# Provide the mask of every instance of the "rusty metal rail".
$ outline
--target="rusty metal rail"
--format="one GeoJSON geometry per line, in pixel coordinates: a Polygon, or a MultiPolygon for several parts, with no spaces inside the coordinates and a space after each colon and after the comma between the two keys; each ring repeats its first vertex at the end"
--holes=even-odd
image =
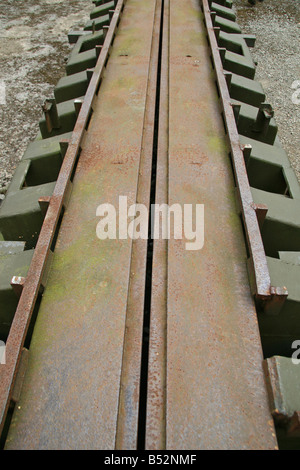
{"type": "Polygon", "coordinates": [[[103,46],[83,103],[70,141],[52,197],[42,202],[47,204],[47,211],[32,261],[14,318],[6,344],[6,365],[1,367],[0,374],[0,432],[2,431],[11,397],[14,384],[27,331],[42,282],[52,244],[63,208],[71,185],[71,176],[79,156],[83,137],[93,109],[93,105],[105,68],[109,55],[110,50],[117,28],[124,5],[125,0],[118,0],[103,46]]]}
{"type": "Polygon", "coordinates": [[[200,251],[186,251],[182,240],[159,240],[154,242],[151,316],[150,321],[146,438],[146,449],[185,449],[272,448],[276,447],[266,396],[261,364],[262,358],[255,308],[250,294],[241,233],[235,207],[231,169],[216,92],[211,76],[208,47],[204,47],[206,32],[201,19],[200,5],[173,0],[165,3],[162,57],[159,134],[156,202],[172,204],[203,203],[205,208],[205,245],[200,251]],[[222,226],[222,237],[215,229],[216,223],[222,226]],[[242,397],[249,393],[250,399],[245,401],[242,397]]]}
{"type": "Polygon", "coordinates": [[[230,147],[230,151],[234,169],[239,203],[244,224],[249,253],[249,271],[252,278],[252,291],[257,301],[261,303],[266,312],[274,314],[280,310],[288,294],[286,287],[282,286],[278,287],[272,286],[266,257],[259,226],[259,220],[265,215],[267,208],[258,206],[254,203],[249,184],[243,151],[241,146],[236,124],[232,102],[229,93],[218,44],[215,33],[217,29],[213,25],[208,0],[203,0],[202,5],[215,71],[217,84],[219,90],[222,109],[230,147]]]}
{"type": "Polygon", "coordinates": [[[84,142],[74,179],[72,195],[64,216],[58,237],[54,259],[35,330],[36,343],[30,345],[31,357],[37,364],[29,363],[29,369],[38,377],[30,379],[30,372],[23,386],[22,398],[29,404],[16,411],[25,411],[25,428],[13,427],[16,432],[8,436],[7,446],[33,448],[43,447],[44,438],[50,447],[103,448],[136,448],[138,423],[144,292],[147,250],[147,243],[143,240],[134,243],[130,240],[110,240],[102,247],[96,236],[95,212],[98,204],[109,200],[116,205],[119,195],[127,195],[130,201],[139,201],[147,204],[151,184],[153,136],[155,117],[156,89],[161,2],[149,2],[140,10],[138,1],[132,0],[126,3],[120,27],[101,87],[100,92],[84,142]],[[77,367],[82,360],[64,345],[73,341],[82,345],[87,363],[79,379],[77,367]],[[36,383],[43,411],[37,421],[29,410],[34,402],[30,389],[32,381],[36,383]],[[61,408],[53,407],[47,400],[49,386],[55,395],[57,384],[63,388],[61,408]],[[68,271],[59,272],[72,245],[80,242],[75,258],[71,257],[68,271]],[[67,300],[62,307],[56,293],[58,278],[64,287],[67,300]],[[64,433],[64,427],[75,421],[77,433],[64,433]],[[86,314],[94,326],[91,331],[82,327],[86,314]],[[88,278],[81,276],[81,270],[86,270],[78,256],[90,267],[88,278]],[[69,333],[60,328],[62,320],[72,325],[69,333]],[[80,233],[70,235],[69,229],[80,225],[80,233]],[[48,365],[37,358],[46,355],[49,361],[48,365]],[[47,345],[39,343],[42,337],[48,337],[47,345]],[[64,378],[64,368],[68,368],[68,383],[64,378]],[[74,282],[77,290],[76,301],[74,304],[74,282]],[[47,315],[49,310],[54,314],[53,319],[47,315]],[[62,333],[65,338],[63,342],[58,341],[62,333]],[[80,425],[87,422],[87,430],[80,425]],[[116,170],[119,175],[116,187],[116,170]],[[89,285],[93,290],[85,292],[89,285]],[[55,331],[58,339],[52,338],[55,331]],[[58,363],[60,372],[56,376],[58,363]],[[119,109],[120,101],[124,105],[119,109]],[[52,373],[45,373],[48,368],[52,373]]]}

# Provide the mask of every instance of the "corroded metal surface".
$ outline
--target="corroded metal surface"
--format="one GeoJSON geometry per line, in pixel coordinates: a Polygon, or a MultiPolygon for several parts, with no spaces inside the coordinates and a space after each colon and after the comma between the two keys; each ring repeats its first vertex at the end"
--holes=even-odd
{"type": "MultiPolygon", "coordinates": [[[[262,366],[262,355],[255,306],[250,290],[246,266],[246,253],[240,220],[236,209],[233,177],[219,107],[218,98],[210,66],[205,26],[197,2],[173,0],[170,5],[169,166],[168,204],[205,204],[205,245],[200,251],[186,251],[185,240],[170,239],[168,245],[166,351],[160,356],[161,368],[166,368],[166,405],[160,400],[154,401],[150,395],[151,410],[158,415],[164,412],[164,419],[153,424],[153,416],[149,418],[149,447],[159,449],[162,444],[161,436],[165,433],[166,449],[274,449],[277,445],[271,416],[268,405],[262,366]]],[[[155,374],[156,363],[152,371],[149,362],[150,374],[155,374]]]]}
{"type": "Polygon", "coordinates": [[[115,11],[92,78],[87,91],[85,100],[82,106],[63,162],[53,194],[51,198],[32,261],[10,331],[6,346],[7,359],[5,367],[1,367],[0,376],[0,433],[3,428],[20,359],[20,356],[28,328],[46,268],[52,243],[64,203],[70,187],[70,179],[81,147],[81,143],[90,115],[94,98],[103,73],[110,49],[124,4],[124,0],[119,0],[116,5],[115,11]]]}
{"type": "MultiPolygon", "coordinates": [[[[138,427],[140,395],[141,367],[145,296],[148,239],[133,239],[132,248],[130,274],[128,293],[122,369],[116,444],[116,449],[124,449],[133,450],[137,448],[138,427]]],[[[147,208],[149,215],[152,169],[152,164],[155,121],[155,113],[157,86],[157,75],[159,55],[159,44],[162,1],[156,0],[155,10],[147,90],[147,98],[145,108],[144,130],[142,138],[142,148],[140,160],[137,187],[136,202],[147,208]]],[[[148,16],[145,11],[143,21],[149,22],[148,16]]]]}
{"type": "MultiPolygon", "coordinates": [[[[102,83],[98,99],[94,104],[94,112],[82,144],[82,150],[73,182],[72,194],[63,219],[56,246],[52,265],[31,344],[29,363],[21,397],[14,416],[7,442],[7,448],[113,449],[115,445],[118,408],[132,243],[130,239],[100,241],[96,235],[96,208],[103,203],[110,203],[117,207],[119,195],[128,196],[128,205],[135,202],[141,152],[155,1],[148,2],[140,9],[138,0],[128,0],[122,18],[102,83]]],[[[51,199],[46,219],[51,215],[58,188],[51,199]]],[[[67,163],[72,141],[65,158],[67,163]]],[[[88,105],[84,102],[80,112],[88,105]]],[[[75,128],[73,139],[77,136],[75,128]]]]}
{"type": "Polygon", "coordinates": [[[260,236],[257,210],[261,221],[267,208],[253,205],[224,77],[206,0],[202,1],[207,27],[206,31],[198,0],[162,0],[127,0],[118,33],[114,38],[123,2],[119,0],[67,150],[53,196],[39,201],[46,217],[7,343],[8,366],[0,370],[0,404],[2,424],[10,400],[26,332],[49,259],[51,264],[29,351],[27,371],[6,442],[6,449],[137,449],[142,435],[147,449],[273,449],[277,446],[262,367],[262,353],[253,295],[248,280],[246,247],[239,213],[237,209],[235,187],[229,153],[231,152],[255,278],[255,293],[260,299],[279,298],[276,288],[273,295],[260,236]],[[203,248],[192,251],[186,250],[186,239],[153,239],[153,252],[149,240],[124,238],[99,240],[96,235],[98,205],[108,203],[119,208],[119,196],[127,196],[129,205],[142,202],[149,210],[152,195],[151,184],[156,183],[155,200],[156,204],[204,205],[205,242],[203,248]],[[223,110],[228,131],[225,136],[206,35],[208,30],[218,82],[224,97],[223,110]],[[145,331],[146,315],[150,304],[149,357],[143,362],[143,346],[148,347],[145,331]],[[50,249],[63,209],[64,213],[53,257],[50,249]],[[151,272],[151,302],[146,305],[148,278],[151,272]]]}
{"type": "Polygon", "coordinates": [[[249,262],[249,270],[250,274],[253,278],[253,293],[262,306],[269,313],[278,313],[288,294],[286,287],[272,287],[266,257],[260,232],[256,209],[253,200],[249,183],[242,149],[241,148],[233,110],[224,72],[221,58],[210,13],[209,4],[208,0],[202,0],[202,5],[207,32],[211,50],[211,54],[215,69],[216,79],[220,95],[220,100],[223,111],[224,120],[228,136],[228,139],[236,182],[239,202],[241,210],[250,257],[249,262]]]}

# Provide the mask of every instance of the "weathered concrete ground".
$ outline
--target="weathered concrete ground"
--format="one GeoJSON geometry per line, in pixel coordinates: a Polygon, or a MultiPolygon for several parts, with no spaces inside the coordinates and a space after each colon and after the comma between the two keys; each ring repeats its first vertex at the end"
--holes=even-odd
{"type": "Polygon", "coordinates": [[[255,34],[256,38],[256,43],[252,51],[253,58],[258,62],[256,74],[256,79],[261,82],[267,97],[266,101],[272,105],[275,112],[275,116],[278,127],[278,134],[281,142],[289,157],[300,182],[300,92],[296,95],[297,89],[300,90],[300,0],[265,0],[261,2],[257,1],[255,6],[249,5],[247,0],[234,0],[234,5],[237,15],[237,22],[245,33],[255,34]],[[293,83],[298,88],[292,88],[293,83]],[[298,104],[294,99],[298,97],[298,104]]]}
{"type": "MultiPolygon", "coordinates": [[[[41,107],[45,99],[53,96],[53,89],[59,79],[65,72],[65,60],[71,50],[66,36],[70,30],[84,26],[93,7],[92,0],[0,0],[0,87],[5,85],[6,95],[6,104],[0,104],[0,203],[11,179],[13,173],[29,142],[34,139],[38,131],[38,121],[41,116],[41,107]]],[[[293,83],[300,78],[299,42],[300,0],[265,0],[254,7],[249,6],[247,0],[235,0],[235,7],[238,17],[238,22],[245,33],[255,34],[257,39],[253,54],[258,63],[256,78],[261,82],[267,95],[267,99],[274,107],[281,141],[288,154],[300,180],[300,104],[292,103],[292,96],[295,91],[291,88],[293,83]]]]}

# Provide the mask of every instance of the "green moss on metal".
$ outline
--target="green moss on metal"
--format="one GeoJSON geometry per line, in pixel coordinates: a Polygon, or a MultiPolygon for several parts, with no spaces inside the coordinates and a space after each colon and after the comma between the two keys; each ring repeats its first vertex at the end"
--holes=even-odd
{"type": "Polygon", "coordinates": [[[215,152],[227,152],[227,147],[225,141],[224,143],[224,139],[223,135],[221,136],[213,135],[208,138],[208,147],[210,151],[215,152]]]}

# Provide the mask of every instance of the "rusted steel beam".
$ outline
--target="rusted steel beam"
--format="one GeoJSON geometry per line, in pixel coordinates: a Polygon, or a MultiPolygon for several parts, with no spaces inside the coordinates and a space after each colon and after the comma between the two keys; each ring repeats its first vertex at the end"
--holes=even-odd
{"type": "Polygon", "coordinates": [[[202,0],[202,7],[209,41],[211,50],[211,56],[214,64],[217,83],[220,95],[220,101],[223,111],[224,121],[226,127],[235,176],[241,210],[250,258],[250,273],[253,277],[253,293],[260,306],[268,313],[278,313],[284,302],[288,294],[286,287],[275,287],[271,286],[271,281],[264,249],[259,227],[259,223],[248,179],[243,152],[241,147],[235,119],[227,84],[226,77],[224,73],[220,51],[215,34],[213,23],[211,18],[209,4],[208,0],[202,0]]]}
{"type": "MultiPolygon", "coordinates": [[[[169,134],[158,156],[168,154],[168,205],[204,204],[205,238],[204,247],[194,251],[186,250],[186,238],[168,240],[167,249],[154,242],[154,261],[161,263],[159,267],[152,265],[158,279],[153,278],[152,308],[150,324],[150,337],[147,430],[146,446],[150,449],[274,449],[277,445],[266,389],[262,364],[263,359],[254,301],[250,291],[246,262],[246,248],[239,216],[236,211],[234,181],[215,86],[212,80],[205,29],[200,10],[193,1],[172,0],[170,4],[169,33],[169,63],[168,116],[161,124],[169,134]],[[167,257],[167,272],[163,270],[167,257]],[[155,297],[160,292],[160,301],[155,297]]],[[[157,197],[165,199],[165,185],[158,193],[157,197]]]]}
{"type": "MultiPolygon", "coordinates": [[[[166,363],[167,328],[167,285],[168,239],[163,239],[160,232],[159,238],[154,240],[153,247],[152,277],[149,340],[149,359],[148,370],[146,426],[145,449],[166,449],[166,376],[167,372],[166,363]]],[[[156,174],[155,204],[168,204],[168,142],[169,136],[168,132],[169,116],[169,28],[170,6],[169,0],[164,0],[161,61],[159,116],[156,174]]],[[[162,230],[162,222],[160,218],[159,225],[162,230]]],[[[153,230],[157,229],[154,224],[153,230]]]]}
{"type": "MultiPolygon", "coordinates": [[[[148,239],[133,239],[132,248],[125,331],[119,406],[116,442],[116,449],[122,449],[133,450],[137,448],[138,442],[140,389],[141,373],[142,343],[143,337],[145,294],[147,261],[148,245],[148,239]]],[[[136,202],[145,206],[150,214],[150,201],[155,121],[159,53],[160,30],[162,7],[162,0],[156,0],[155,12],[147,89],[147,97],[145,108],[144,129],[142,139],[142,149],[140,161],[136,202]]]]}
{"type": "Polygon", "coordinates": [[[83,103],[62,165],[54,191],[49,203],[48,208],[35,250],[32,261],[14,318],[6,344],[6,366],[1,365],[0,374],[0,433],[2,432],[20,359],[20,355],[25,341],[26,335],[40,288],[49,255],[62,209],[65,197],[67,193],[73,169],[76,163],[84,133],[89,119],[97,89],[103,74],[120,16],[125,0],[118,0],[108,31],[83,103]]]}

